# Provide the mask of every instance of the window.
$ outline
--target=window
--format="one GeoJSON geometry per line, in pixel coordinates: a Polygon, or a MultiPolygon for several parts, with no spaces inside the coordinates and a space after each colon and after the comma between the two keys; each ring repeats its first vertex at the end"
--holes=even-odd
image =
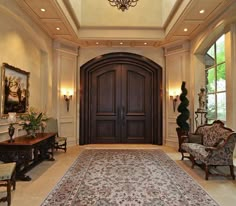
{"type": "Polygon", "coordinates": [[[206,94],[207,96],[206,107],[208,114],[207,113],[208,122],[210,123],[215,120],[218,119],[223,120],[221,121],[226,121],[226,79],[225,56],[225,35],[222,35],[210,48],[206,53],[205,56],[205,66],[206,88],[206,94]]]}

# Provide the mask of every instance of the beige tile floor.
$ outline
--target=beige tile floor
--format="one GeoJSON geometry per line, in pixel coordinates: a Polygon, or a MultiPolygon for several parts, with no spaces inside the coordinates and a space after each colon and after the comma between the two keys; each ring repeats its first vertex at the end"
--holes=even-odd
{"type": "MultiPolygon", "coordinates": [[[[31,170],[28,174],[33,179],[29,182],[17,181],[17,185],[16,190],[12,192],[12,206],[39,206],[68,169],[74,161],[80,152],[87,148],[99,148],[97,149],[110,148],[114,149],[118,148],[141,149],[155,149],[159,148],[166,152],[171,158],[191,176],[218,202],[222,206],[232,206],[236,205],[236,182],[228,178],[216,176],[217,177],[212,177],[207,181],[204,180],[204,172],[198,167],[191,169],[191,165],[189,161],[190,160],[180,161],[180,154],[173,148],[164,146],[146,145],[88,145],[84,146],[77,146],[69,147],[67,153],[65,153],[62,151],[55,152],[55,157],[56,161],[45,161],[40,164],[31,170]]],[[[0,205],[6,205],[8,204],[0,202],[0,205]]]]}

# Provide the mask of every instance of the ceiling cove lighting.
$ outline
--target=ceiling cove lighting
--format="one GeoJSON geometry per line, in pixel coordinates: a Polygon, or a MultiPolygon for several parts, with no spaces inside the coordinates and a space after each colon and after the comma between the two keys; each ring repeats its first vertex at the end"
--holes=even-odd
{"type": "Polygon", "coordinates": [[[137,4],[138,0],[108,0],[111,6],[117,7],[120,11],[121,9],[123,13],[126,9],[127,11],[129,7],[135,7],[137,4]]]}

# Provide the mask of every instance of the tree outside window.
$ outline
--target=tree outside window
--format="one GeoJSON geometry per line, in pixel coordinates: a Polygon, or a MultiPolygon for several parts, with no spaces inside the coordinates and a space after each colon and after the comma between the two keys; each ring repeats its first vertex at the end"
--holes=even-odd
{"type": "Polygon", "coordinates": [[[207,94],[206,108],[208,113],[207,117],[209,123],[213,122],[214,120],[219,119],[223,121],[226,121],[226,79],[225,56],[225,35],[222,35],[210,48],[206,53],[205,56],[205,65],[206,87],[206,96],[207,94]]]}

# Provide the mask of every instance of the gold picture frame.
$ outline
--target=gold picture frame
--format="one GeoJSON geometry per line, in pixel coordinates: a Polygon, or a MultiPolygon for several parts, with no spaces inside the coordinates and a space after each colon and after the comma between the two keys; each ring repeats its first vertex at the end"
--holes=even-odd
{"type": "Polygon", "coordinates": [[[27,112],[28,111],[29,99],[29,79],[30,73],[10,65],[6,63],[2,63],[2,80],[1,89],[2,93],[1,98],[1,115],[4,116],[8,114],[10,112],[15,112],[18,114],[22,114],[27,112]]]}

